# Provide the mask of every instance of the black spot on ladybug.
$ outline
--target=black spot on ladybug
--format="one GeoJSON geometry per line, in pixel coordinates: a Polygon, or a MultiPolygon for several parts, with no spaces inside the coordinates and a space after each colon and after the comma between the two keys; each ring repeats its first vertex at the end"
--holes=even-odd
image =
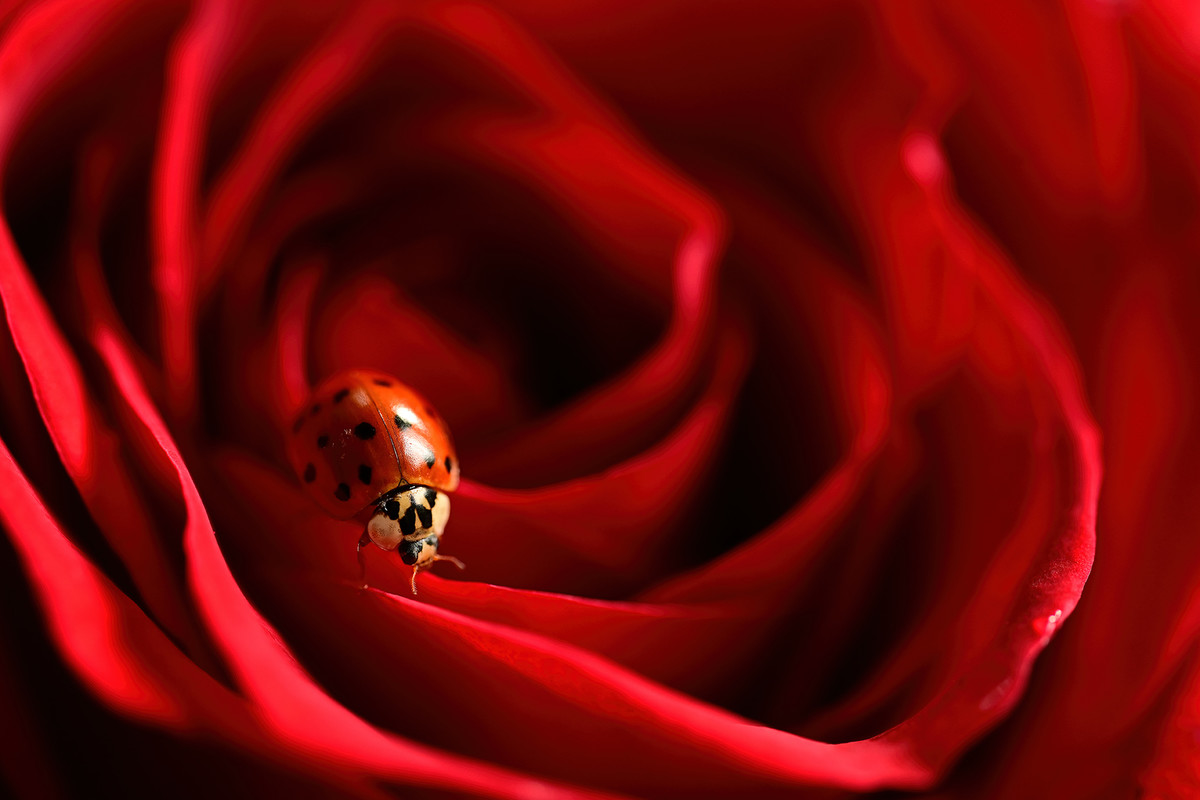
{"type": "Polygon", "coordinates": [[[374,426],[366,422],[362,422],[355,427],[353,433],[359,438],[365,440],[371,439],[375,436],[376,430],[374,426]]]}
{"type": "Polygon", "coordinates": [[[392,382],[388,380],[380,379],[374,379],[373,382],[377,385],[385,387],[388,387],[392,386],[392,382]]]}
{"type": "Polygon", "coordinates": [[[399,524],[402,534],[406,536],[413,534],[416,529],[415,510],[415,506],[410,505],[404,514],[399,519],[399,524]]]}
{"type": "Polygon", "coordinates": [[[306,465],[303,476],[306,483],[312,483],[316,477],[316,470],[314,464],[310,463],[306,465]]]}
{"type": "Polygon", "coordinates": [[[452,472],[452,460],[450,456],[446,456],[444,460],[444,465],[447,472],[452,472]]]}
{"type": "Polygon", "coordinates": [[[329,442],[329,437],[325,435],[322,435],[317,438],[317,447],[322,449],[328,446],[329,442]]]}
{"type": "Polygon", "coordinates": [[[387,517],[394,521],[399,517],[400,505],[397,500],[391,499],[385,503],[384,511],[387,517]]]}
{"type": "Polygon", "coordinates": [[[336,498],[342,501],[347,501],[350,497],[350,489],[348,485],[344,483],[339,483],[337,488],[334,494],[336,498]]]}
{"type": "Polygon", "coordinates": [[[394,416],[394,422],[396,426],[402,430],[404,430],[412,426],[413,423],[409,421],[402,418],[398,414],[394,416]]]}
{"type": "Polygon", "coordinates": [[[432,468],[436,461],[436,457],[432,451],[430,451],[427,456],[425,460],[426,466],[432,468]]]}
{"type": "Polygon", "coordinates": [[[424,506],[413,506],[420,519],[423,528],[428,528],[432,526],[432,513],[430,509],[424,506]]]}
{"type": "Polygon", "coordinates": [[[333,395],[332,400],[335,404],[340,402],[348,396],[350,389],[341,389],[333,395]]]}
{"type": "Polygon", "coordinates": [[[318,404],[314,404],[311,408],[310,413],[314,416],[319,413],[321,406],[318,404]]]}
{"type": "Polygon", "coordinates": [[[359,479],[363,484],[368,485],[371,483],[372,475],[372,468],[366,464],[361,464],[358,468],[358,475],[359,479]]]}
{"type": "Polygon", "coordinates": [[[432,509],[436,503],[438,496],[437,491],[431,488],[426,487],[424,490],[424,495],[426,503],[432,509]]]}
{"type": "Polygon", "coordinates": [[[303,415],[297,419],[293,425],[292,430],[294,434],[298,434],[303,425],[304,421],[303,415]]]}

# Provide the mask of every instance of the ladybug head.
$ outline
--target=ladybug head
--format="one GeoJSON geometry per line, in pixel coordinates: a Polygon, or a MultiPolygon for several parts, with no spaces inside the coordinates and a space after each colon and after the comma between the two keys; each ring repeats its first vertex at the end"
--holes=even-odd
{"type": "Polygon", "coordinates": [[[379,501],[375,512],[367,524],[367,534],[375,545],[387,551],[399,549],[402,561],[409,566],[423,566],[435,559],[439,542],[449,516],[450,502],[447,495],[429,487],[409,486],[386,496],[379,501]]]}
{"type": "MultiPolygon", "coordinates": [[[[380,499],[373,515],[367,523],[365,536],[359,547],[368,539],[385,551],[399,550],[403,563],[413,567],[412,580],[412,593],[417,594],[416,577],[419,572],[430,567],[435,561],[449,561],[462,569],[464,565],[457,558],[438,554],[438,548],[449,514],[449,496],[429,487],[408,485],[397,489],[380,499]]],[[[360,556],[360,568],[363,563],[360,556]]]]}

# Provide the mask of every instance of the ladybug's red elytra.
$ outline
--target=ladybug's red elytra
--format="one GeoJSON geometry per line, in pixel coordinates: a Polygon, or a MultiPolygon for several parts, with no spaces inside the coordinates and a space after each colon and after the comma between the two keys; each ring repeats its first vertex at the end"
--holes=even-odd
{"type": "Polygon", "coordinates": [[[338,519],[364,518],[364,531],[357,546],[360,571],[365,576],[362,547],[369,542],[386,551],[399,550],[403,563],[413,566],[412,591],[416,594],[416,575],[437,561],[449,561],[463,568],[461,561],[437,552],[450,512],[449,494],[459,485],[459,466],[446,425],[429,404],[409,387],[387,374],[355,369],[332,376],[318,385],[295,419],[287,439],[291,464],[308,494],[325,512],[338,519]]]}

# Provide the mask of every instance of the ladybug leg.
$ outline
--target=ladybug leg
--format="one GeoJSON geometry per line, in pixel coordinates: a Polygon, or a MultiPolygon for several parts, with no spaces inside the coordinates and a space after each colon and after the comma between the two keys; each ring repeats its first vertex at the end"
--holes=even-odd
{"type": "Polygon", "coordinates": [[[360,588],[364,589],[368,588],[366,580],[366,571],[364,555],[362,549],[364,545],[372,543],[368,533],[364,532],[358,543],[356,552],[358,563],[360,569],[359,578],[360,588]]]}
{"type": "Polygon", "coordinates": [[[426,561],[416,565],[414,564],[411,581],[411,587],[413,595],[417,595],[416,578],[419,572],[430,569],[433,563],[437,561],[447,561],[454,564],[460,569],[465,569],[465,564],[455,557],[436,554],[426,561]]]}

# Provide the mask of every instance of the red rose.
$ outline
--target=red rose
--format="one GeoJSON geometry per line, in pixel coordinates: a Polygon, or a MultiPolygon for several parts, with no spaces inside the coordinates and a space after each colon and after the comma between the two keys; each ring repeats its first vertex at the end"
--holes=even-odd
{"type": "Polygon", "coordinates": [[[0,503],[6,612],[0,625],[3,773],[16,796],[179,796],[452,794],[515,797],[776,797],[900,788],[951,797],[1181,797],[1200,791],[1193,734],[1200,720],[1195,515],[1195,324],[1200,95],[1196,13],[1182,4],[797,4],[456,2],[327,4],[65,0],[11,6],[0,24],[0,168],[5,206],[0,252],[0,503]],[[289,470],[283,446],[296,410],[315,381],[356,366],[392,373],[433,400],[455,435],[463,473],[444,547],[469,567],[424,575],[415,599],[400,559],[370,549],[367,591],[358,588],[354,546],[362,527],[325,517],[289,470]]]}

